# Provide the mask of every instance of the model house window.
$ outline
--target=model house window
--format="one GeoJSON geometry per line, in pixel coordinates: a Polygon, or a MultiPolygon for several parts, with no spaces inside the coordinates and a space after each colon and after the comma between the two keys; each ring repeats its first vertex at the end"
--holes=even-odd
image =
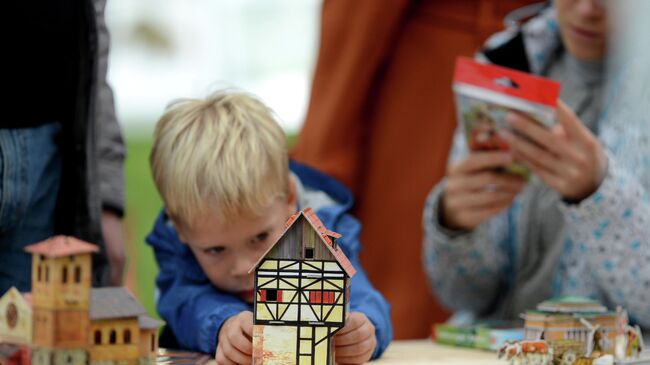
{"type": "Polygon", "coordinates": [[[310,294],[310,303],[319,304],[334,304],[335,298],[335,292],[333,291],[311,291],[310,294]]]}
{"type": "Polygon", "coordinates": [[[62,281],[63,283],[67,283],[68,270],[66,266],[65,265],[62,269],[62,281]]]}
{"type": "Polygon", "coordinates": [[[102,340],[102,334],[100,330],[96,330],[94,333],[94,343],[97,345],[101,344],[102,340]]]}
{"type": "Polygon", "coordinates": [[[125,344],[130,344],[131,342],[131,331],[129,329],[125,329],[123,335],[123,339],[125,344]]]}
{"type": "Polygon", "coordinates": [[[155,351],[155,345],[156,343],[155,338],[155,334],[151,334],[150,343],[152,353],[153,352],[155,351]]]}
{"type": "Polygon", "coordinates": [[[45,282],[49,282],[49,268],[47,265],[45,268],[45,282]]]}
{"type": "Polygon", "coordinates": [[[81,268],[80,266],[76,266],[75,269],[75,283],[80,283],[81,281],[81,268]]]}
{"type": "Polygon", "coordinates": [[[305,259],[313,259],[314,257],[314,248],[310,247],[306,247],[308,248],[305,248],[305,259]]]}
{"type": "Polygon", "coordinates": [[[265,302],[281,302],[282,300],[282,290],[272,289],[262,289],[264,290],[260,290],[260,301],[265,302]]]}
{"type": "Polygon", "coordinates": [[[42,266],[39,264],[37,268],[37,281],[40,282],[41,282],[42,278],[42,266]]]}
{"type": "Polygon", "coordinates": [[[111,330],[110,332],[109,339],[109,343],[112,344],[116,344],[117,340],[116,332],[115,330],[111,330]]]}

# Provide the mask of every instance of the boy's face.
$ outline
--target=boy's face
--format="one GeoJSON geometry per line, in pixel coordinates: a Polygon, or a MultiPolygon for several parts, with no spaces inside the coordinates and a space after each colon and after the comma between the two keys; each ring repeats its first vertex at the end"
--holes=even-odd
{"type": "Polygon", "coordinates": [[[248,271],[268,248],[277,241],[284,230],[284,225],[288,218],[296,212],[296,200],[294,183],[290,181],[289,197],[285,199],[275,199],[271,205],[259,212],[259,217],[234,219],[229,225],[223,225],[214,213],[202,222],[191,227],[177,227],[180,238],[192,251],[202,269],[213,285],[222,290],[236,295],[251,304],[254,299],[254,272],[249,275],[248,271]]]}
{"type": "Polygon", "coordinates": [[[603,0],[556,0],[555,3],[562,40],[566,48],[574,57],[585,61],[602,59],[605,55],[607,42],[607,33],[608,27],[603,0]]]}

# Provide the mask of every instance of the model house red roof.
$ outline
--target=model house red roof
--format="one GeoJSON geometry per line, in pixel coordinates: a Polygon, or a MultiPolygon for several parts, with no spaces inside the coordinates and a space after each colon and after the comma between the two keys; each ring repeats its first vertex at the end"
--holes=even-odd
{"type": "MultiPolygon", "coordinates": [[[[323,242],[350,278],[355,275],[356,271],[341,249],[335,246],[330,237],[337,238],[342,237],[339,233],[326,229],[322,222],[311,208],[306,208],[290,217],[285,224],[285,229],[281,237],[285,234],[296,221],[299,216],[303,215],[310,224],[319,234],[323,242]]],[[[250,269],[249,273],[255,269],[280,240],[271,246],[258,260],[250,269]]]]}
{"type": "Polygon", "coordinates": [[[341,249],[335,247],[330,237],[338,238],[342,237],[339,233],[327,230],[316,214],[311,208],[305,208],[302,212],[307,220],[317,231],[328,248],[348,275],[350,277],[354,276],[356,271],[341,249]]]}
{"type": "Polygon", "coordinates": [[[55,236],[43,241],[25,247],[25,251],[34,254],[39,254],[51,258],[64,257],[68,256],[96,252],[100,249],[95,245],[70,236],[58,235],[60,236],[55,236]]]}

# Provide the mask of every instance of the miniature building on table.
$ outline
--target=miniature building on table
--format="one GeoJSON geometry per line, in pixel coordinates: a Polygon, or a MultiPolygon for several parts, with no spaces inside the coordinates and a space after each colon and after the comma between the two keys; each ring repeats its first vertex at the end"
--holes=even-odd
{"type": "Polygon", "coordinates": [[[90,313],[92,342],[90,348],[90,354],[91,364],[105,364],[113,362],[123,364],[154,365],[157,351],[157,330],[160,325],[159,321],[152,319],[146,315],[146,311],[136,299],[123,287],[111,287],[107,288],[94,288],[91,292],[91,304],[90,313]]]}
{"type": "Polygon", "coordinates": [[[283,235],[258,261],[251,270],[255,269],[255,290],[253,344],[253,364],[334,364],[333,335],[344,326],[349,307],[349,294],[350,280],[356,271],[336,243],[340,235],[325,228],[312,209],[308,208],[294,215],[287,221],[283,235]]]}
{"type": "Polygon", "coordinates": [[[146,316],[144,308],[123,288],[113,288],[91,289],[91,254],[99,249],[96,246],[72,237],[58,236],[27,247],[26,251],[33,254],[32,265],[32,317],[33,327],[31,340],[32,352],[31,360],[34,365],[107,365],[114,364],[135,365],[154,364],[155,360],[157,339],[156,334],[160,322],[146,316]]]}
{"type": "Polygon", "coordinates": [[[31,298],[25,298],[16,288],[12,287],[0,298],[0,343],[7,343],[17,345],[30,345],[32,337],[32,308],[30,302],[31,298]]]}
{"type": "Polygon", "coordinates": [[[614,311],[609,311],[599,303],[588,298],[576,297],[561,297],[540,303],[536,310],[529,311],[524,315],[525,323],[525,339],[530,340],[544,339],[548,341],[559,340],[576,340],[584,344],[586,352],[590,342],[594,341],[593,337],[597,335],[599,350],[604,353],[613,354],[620,314],[614,311]]]}

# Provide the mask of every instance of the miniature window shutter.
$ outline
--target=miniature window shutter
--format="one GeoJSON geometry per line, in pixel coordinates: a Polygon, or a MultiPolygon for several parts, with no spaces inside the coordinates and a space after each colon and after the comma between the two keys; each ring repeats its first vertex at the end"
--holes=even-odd
{"type": "Polygon", "coordinates": [[[310,303],[312,303],[317,304],[322,303],[322,296],[320,291],[310,291],[310,303]]]}
{"type": "Polygon", "coordinates": [[[335,292],[331,291],[326,291],[324,292],[323,293],[323,303],[326,304],[334,304],[335,292]]]}

